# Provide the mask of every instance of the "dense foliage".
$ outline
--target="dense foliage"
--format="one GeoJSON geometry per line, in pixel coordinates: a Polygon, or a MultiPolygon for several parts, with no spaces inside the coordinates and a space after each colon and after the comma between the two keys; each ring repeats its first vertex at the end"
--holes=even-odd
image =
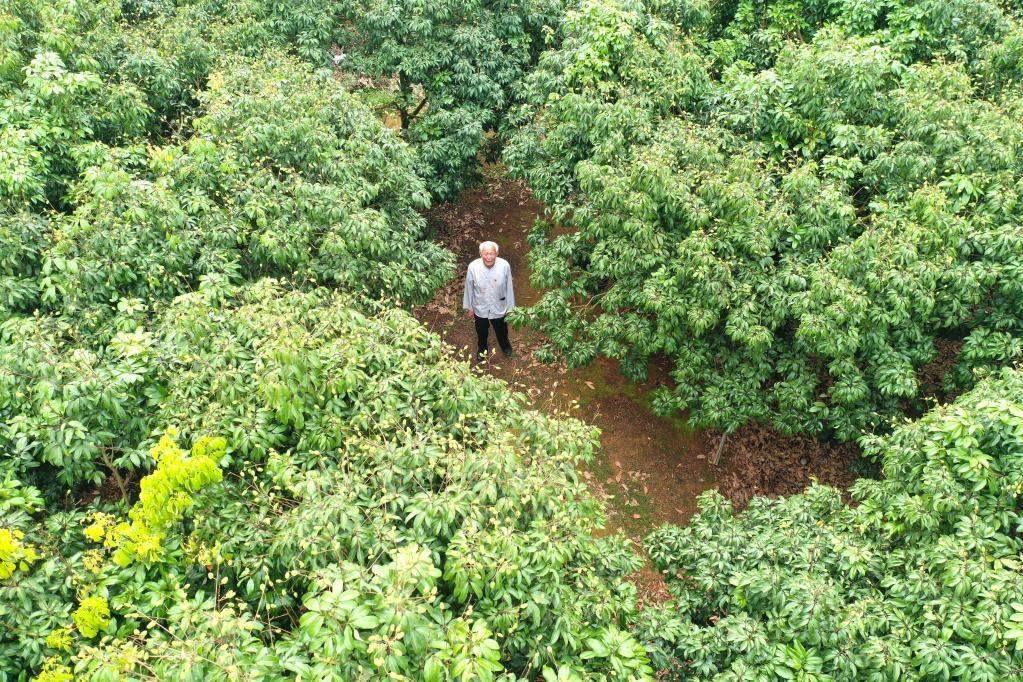
{"type": "MultiPolygon", "coordinates": [[[[170,127],[187,126],[191,134],[146,143],[157,130],[144,130],[118,147],[99,137],[80,111],[50,134],[67,145],[52,145],[41,137],[34,153],[44,159],[38,186],[52,189],[33,211],[31,197],[8,195],[13,210],[0,213],[3,310],[12,315],[0,324],[0,444],[15,458],[11,465],[20,473],[43,464],[42,479],[54,474],[65,483],[100,482],[111,468],[137,469],[144,459],[137,452],[125,457],[111,446],[138,443],[148,436],[145,408],[155,396],[143,392],[144,380],[154,369],[139,348],[147,338],[143,330],[157,309],[174,296],[198,288],[214,289],[266,275],[288,276],[295,285],[325,284],[366,295],[415,302],[426,300],[450,274],[451,256],[424,239],[425,221],[417,211],[428,204],[428,191],[414,171],[414,154],[331,80],[314,75],[293,59],[274,53],[249,63],[222,56],[222,66],[204,76],[209,86],[190,95],[191,115],[170,127]],[[46,325],[20,313],[51,316],[46,325]]],[[[131,62],[134,42],[117,41],[116,7],[109,5],[92,17],[92,36],[99,46],[115,42],[114,58],[131,62]]],[[[136,27],[138,42],[171,40],[164,27],[194,20],[193,12],[136,27]]],[[[18,81],[26,73],[15,69],[5,84],[11,101],[32,100],[31,83],[18,81]]],[[[185,41],[180,49],[212,58],[214,47],[185,41]]],[[[90,98],[69,98],[66,110],[97,108],[90,98]]],[[[29,24],[31,3],[15,5],[21,22],[29,24]]],[[[54,27],[44,23],[39,29],[46,36],[54,27]]],[[[142,101],[125,110],[145,110],[142,101]]],[[[15,178],[15,167],[0,169],[15,178]]],[[[100,60],[80,57],[87,66],[100,60]]],[[[52,107],[36,112],[51,117],[52,107]]],[[[55,11],[46,17],[65,20],[55,11]]]]}
{"type": "Polygon", "coordinates": [[[198,442],[187,457],[167,435],[150,451],[156,471],[142,480],[141,493],[127,520],[78,510],[32,524],[27,503],[5,513],[4,521],[34,553],[31,565],[4,588],[0,612],[15,627],[0,642],[5,669],[40,666],[55,630],[68,630],[68,665],[87,679],[166,679],[187,671],[197,679],[232,679],[232,669],[260,679],[376,679],[389,673],[427,680],[518,679],[558,666],[587,673],[583,679],[639,679],[648,671],[643,650],[620,628],[633,611],[633,588],[619,578],[635,568],[634,557],[615,539],[594,540],[590,531],[602,518],[577,477],[575,463],[591,456],[596,436],[583,423],[551,420],[521,408],[521,401],[496,382],[468,377],[466,368],[446,360],[440,342],[404,312],[386,309],[366,317],[338,294],[290,292],[268,280],[239,289],[206,289],[179,298],[135,351],[159,369],[139,392],[161,395],[148,410],[149,430],[176,423],[182,440],[207,432],[226,436],[198,442]]]}
{"type": "Polygon", "coordinates": [[[674,666],[677,679],[730,681],[786,679],[812,681],[970,680],[980,682],[1023,679],[1023,584],[1020,579],[1023,478],[1023,375],[1014,369],[984,382],[955,402],[868,444],[868,448],[884,463],[884,481],[862,480],[852,489],[855,505],[844,504],[837,490],[814,485],[803,494],[775,501],[757,497],[740,516],[714,491],[704,494],[700,512],[688,527],[665,526],[646,539],[650,555],[669,578],[677,603],[647,614],[645,627],[656,640],[659,663],[674,666]]]}
{"type": "Polygon", "coordinates": [[[562,48],[545,53],[525,84],[507,161],[547,205],[553,223],[536,227],[531,261],[538,284],[552,289],[521,318],[546,330],[574,364],[587,362],[599,353],[620,359],[627,371],[641,377],[652,354],[665,354],[675,362],[674,383],[657,396],[661,410],[687,410],[693,422],[733,430],[752,418],[787,430],[851,439],[901,413],[921,409],[942,384],[923,386],[929,363],[956,354],[944,387],[971,385],[975,370],[1012,362],[1023,352],[1020,216],[1018,46],[1021,27],[1010,15],[991,3],[910,1],[886,3],[738,2],[733,13],[697,4],[585,1],[565,21],[562,48]]]}
{"type": "MultiPolygon", "coordinates": [[[[229,281],[265,275],[279,275],[418,302],[426,300],[450,272],[451,258],[423,239],[425,223],[417,211],[428,204],[428,191],[414,171],[414,155],[344,91],[287,57],[271,55],[250,63],[224,58],[204,91],[195,93],[195,116],[177,122],[194,128],[194,134],[147,147],[144,127],[132,136],[130,121],[117,120],[123,140],[99,135],[100,126],[85,117],[96,108],[111,117],[110,107],[66,92],[68,120],[49,121],[57,146],[33,132],[27,136],[38,140],[26,155],[41,157],[37,175],[23,174],[12,163],[0,175],[0,186],[41,188],[38,193],[12,192],[6,198],[20,208],[0,216],[0,237],[5,247],[3,290],[7,308],[83,314],[92,324],[104,323],[118,301],[164,299],[196,287],[201,279],[217,278],[229,281]],[[41,210],[39,217],[24,216],[25,199],[66,207],[60,212],[41,210]]],[[[32,110],[34,81],[16,69],[8,86],[14,106],[32,110]]],[[[97,19],[96,41],[111,40],[118,26],[112,19],[97,19]]],[[[124,105],[125,116],[137,116],[146,110],[144,99],[124,105]]],[[[102,79],[96,72],[66,74],[68,81],[102,79]]],[[[110,59],[131,60],[133,45],[127,44],[110,59]]],[[[162,20],[149,28],[167,41],[162,20]]],[[[208,54],[192,42],[181,49],[208,54]]],[[[39,116],[53,117],[53,105],[40,110],[39,116]]]]}
{"type": "MultiPolygon", "coordinates": [[[[285,41],[310,63],[334,68],[337,75],[358,90],[357,94],[386,114],[389,121],[418,153],[420,173],[434,197],[449,201],[480,178],[480,163],[486,158],[492,160],[501,140],[495,135],[511,102],[514,85],[534,66],[541,51],[555,38],[566,4],[563,0],[312,0],[294,0],[286,3],[249,0],[242,4],[244,18],[228,35],[245,53],[255,53],[244,41],[255,36],[258,43],[285,41]]],[[[234,12],[234,3],[223,3],[222,12],[234,12]]]]}
{"type": "Polygon", "coordinates": [[[668,678],[717,680],[1022,680],[1023,374],[993,368],[1023,353],[1019,187],[1021,30],[1014,16],[994,3],[896,0],[888,3],[586,0],[566,13],[562,3],[207,0],[0,0],[0,681],[169,680],[653,681],[655,664],[668,678]],[[503,383],[474,375],[404,309],[430,299],[452,273],[453,257],[429,241],[423,209],[471,182],[485,138],[504,121],[514,90],[523,98],[504,131],[516,135],[506,158],[548,204],[553,219],[532,234],[538,284],[553,288],[524,318],[545,328],[575,363],[606,353],[638,376],[654,352],[676,359],[675,385],[657,398],[666,411],[688,407],[695,421],[733,428],[750,418],[843,438],[925,405],[921,378],[942,343],[959,351],[947,388],[977,385],[955,402],[864,443],[886,477],[856,484],[853,505],[819,485],[787,500],[754,500],[741,516],[712,492],[688,528],[664,527],[647,538],[648,553],[667,578],[675,601],[639,612],[629,575],[641,563],[621,536],[595,537],[605,518],[577,474],[599,443],[585,423],[535,413],[503,383]],[[391,79],[402,131],[389,130],[346,85],[366,75],[391,79]]]}
{"type": "Polygon", "coordinates": [[[451,274],[452,256],[424,239],[430,189],[414,150],[380,122],[334,78],[289,55],[291,46],[307,59],[314,51],[301,39],[302,18],[276,4],[23,2],[1,4],[4,163],[0,168],[0,512],[0,680],[330,679],[527,680],[541,676],[569,680],[650,680],[646,652],[624,628],[634,615],[634,588],[621,579],[638,565],[621,538],[593,538],[604,517],[575,474],[597,444],[592,428],[531,413],[502,384],[473,377],[401,308],[428,299],[451,274]]]}
{"type": "Polygon", "coordinates": [[[561,17],[563,3],[559,0],[436,0],[432,2],[401,0],[355,0],[342,4],[345,30],[338,39],[344,50],[343,68],[357,72],[395,79],[394,103],[405,138],[415,147],[427,169],[425,176],[433,192],[444,200],[456,197],[463,187],[479,178],[478,155],[488,132],[496,130],[510,102],[511,88],[533,65],[561,17]]]}

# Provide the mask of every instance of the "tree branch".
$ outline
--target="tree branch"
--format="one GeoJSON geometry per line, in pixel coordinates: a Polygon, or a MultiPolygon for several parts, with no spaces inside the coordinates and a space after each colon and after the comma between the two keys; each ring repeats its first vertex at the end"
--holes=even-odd
{"type": "Polygon", "coordinates": [[[129,501],[129,495],[124,480],[120,475],[117,469],[109,455],[107,449],[103,448],[101,451],[101,459],[111,472],[120,491],[123,501],[127,504],[129,501]]]}
{"type": "Polygon", "coordinates": [[[718,465],[722,451],[726,441],[727,433],[722,433],[722,435],[718,446],[716,450],[712,464],[716,467],[718,465]]]}
{"type": "Polygon", "coordinates": [[[413,112],[408,116],[409,122],[413,119],[418,116],[427,102],[427,98],[425,96],[413,112]]]}

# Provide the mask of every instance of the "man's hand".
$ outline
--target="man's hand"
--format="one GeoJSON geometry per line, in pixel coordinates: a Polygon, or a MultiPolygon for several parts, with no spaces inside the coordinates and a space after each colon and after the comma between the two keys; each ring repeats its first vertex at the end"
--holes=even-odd
{"type": "Polygon", "coordinates": [[[474,318],[474,313],[472,309],[468,309],[466,312],[468,317],[470,318],[474,318]]]}

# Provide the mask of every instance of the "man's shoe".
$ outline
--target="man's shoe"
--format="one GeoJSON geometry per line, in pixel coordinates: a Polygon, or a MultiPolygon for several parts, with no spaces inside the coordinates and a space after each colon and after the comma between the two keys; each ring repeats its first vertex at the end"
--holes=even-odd
{"type": "Polygon", "coordinates": [[[481,363],[486,362],[487,358],[487,354],[485,353],[480,353],[478,352],[475,356],[476,361],[477,363],[481,363]]]}
{"type": "Polygon", "coordinates": [[[502,348],[502,351],[506,357],[513,357],[514,354],[511,346],[506,347],[508,348],[502,348]]]}

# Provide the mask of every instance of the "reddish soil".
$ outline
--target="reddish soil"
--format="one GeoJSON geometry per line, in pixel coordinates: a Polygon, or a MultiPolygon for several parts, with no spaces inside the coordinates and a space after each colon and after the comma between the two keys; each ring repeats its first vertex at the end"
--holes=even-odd
{"type": "Polygon", "coordinates": [[[918,369],[917,376],[920,383],[920,395],[931,396],[936,403],[945,404],[951,402],[959,395],[960,391],[946,391],[943,384],[944,377],[953,370],[958,360],[964,341],[960,339],[948,339],[938,337],[935,341],[936,354],[934,359],[918,369]]]}
{"type": "MultiPolygon", "coordinates": [[[[644,535],[665,522],[684,524],[696,510],[696,497],[703,491],[716,486],[741,509],[752,496],[799,493],[812,478],[844,488],[855,479],[846,465],[859,454],[855,446],[836,447],[807,438],[782,436],[767,428],[753,424],[728,437],[718,466],[711,465],[720,435],[692,430],[682,417],[664,418],[653,414],[645,395],[666,376],[665,368],[651,367],[650,378],[640,385],[623,377],[614,361],[602,357],[587,367],[569,369],[562,363],[542,364],[532,355],[546,340],[536,330],[524,329],[511,332],[515,355],[508,359],[498,353],[476,370],[504,379],[531,398],[535,410],[572,415],[599,427],[603,452],[581,472],[594,494],[605,501],[609,519],[608,532],[622,531],[639,545],[644,535]]],[[[498,243],[514,274],[516,299],[520,306],[532,305],[541,295],[529,282],[527,234],[544,209],[522,184],[506,180],[497,169],[489,169],[483,186],[464,193],[457,202],[437,205],[429,215],[439,242],[459,256],[458,276],[442,288],[432,302],[416,310],[417,318],[443,336],[456,355],[470,362],[475,343],[474,327],[461,308],[464,269],[478,254],[478,242],[489,239],[498,243]]],[[[668,597],[659,573],[648,568],[636,576],[642,600],[660,601],[668,597]]],[[[496,343],[491,333],[491,352],[496,343]]]]}
{"type": "MultiPolygon", "coordinates": [[[[812,479],[846,490],[856,479],[849,465],[860,458],[860,450],[854,443],[838,444],[821,442],[807,436],[785,436],[768,427],[753,423],[726,437],[717,477],[719,491],[739,509],[743,509],[752,497],[790,495],[802,492],[812,479]]],[[[719,433],[714,439],[719,443],[719,433]]]]}

